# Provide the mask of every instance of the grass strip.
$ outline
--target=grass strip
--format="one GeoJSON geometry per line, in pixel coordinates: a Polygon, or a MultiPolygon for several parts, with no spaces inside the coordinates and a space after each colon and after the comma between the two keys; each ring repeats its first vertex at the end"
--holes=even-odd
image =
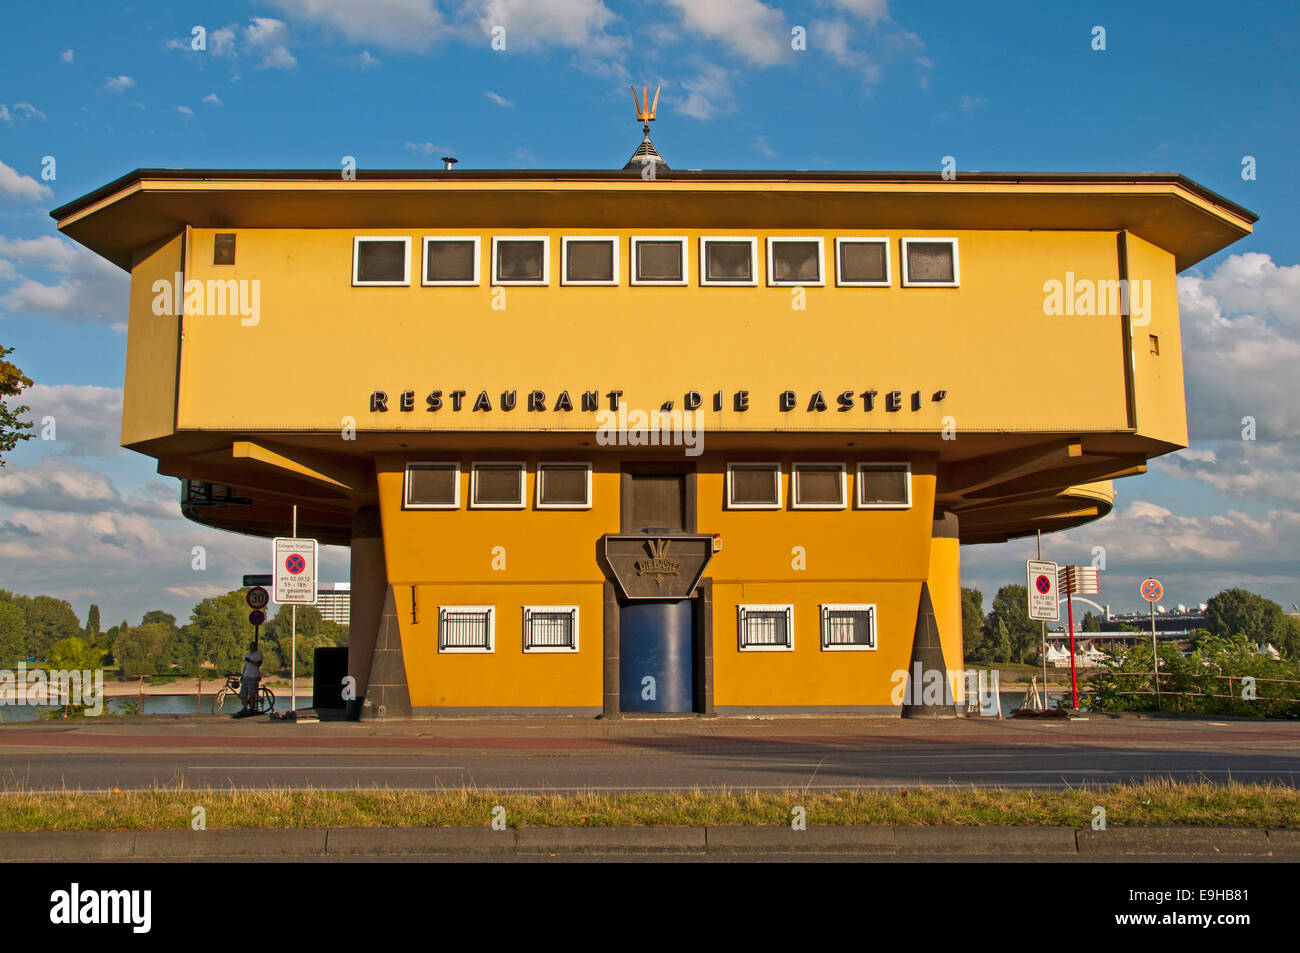
{"type": "Polygon", "coordinates": [[[1105,808],[1107,826],[1179,825],[1300,828],[1300,790],[1279,785],[1184,783],[1162,781],[1135,785],[1081,787],[1062,791],[921,788],[893,791],[854,790],[806,792],[705,792],[609,794],[523,795],[459,789],[436,792],[384,789],[329,791],[274,789],[247,791],[163,787],[137,792],[83,793],[77,791],[37,792],[9,788],[0,798],[0,831],[86,831],[188,829],[196,807],[204,807],[207,829],[441,826],[488,827],[494,806],[503,806],[510,827],[786,825],[795,805],[804,807],[810,825],[977,826],[1041,826],[1090,827],[1096,805],[1105,808]]]}

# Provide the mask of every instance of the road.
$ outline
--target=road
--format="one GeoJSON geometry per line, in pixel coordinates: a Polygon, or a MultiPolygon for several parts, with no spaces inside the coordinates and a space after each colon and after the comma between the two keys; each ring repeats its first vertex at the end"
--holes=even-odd
{"type": "Polygon", "coordinates": [[[1243,721],[1215,722],[1094,716],[1082,721],[906,721],[884,718],[739,718],[607,721],[584,719],[468,719],[376,724],[331,722],[298,725],[249,719],[237,722],[213,717],[119,719],[13,724],[0,727],[0,790],[126,790],[165,786],[229,789],[282,788],[343,789],[378,787],[430,790],[467,787],[505,792],[658,791],[700,788],[754,790],[995,786],[1049,789],[1159,779],[1266,782],[1295,786],[1300,772],[1300,723],[1243,721]]]}

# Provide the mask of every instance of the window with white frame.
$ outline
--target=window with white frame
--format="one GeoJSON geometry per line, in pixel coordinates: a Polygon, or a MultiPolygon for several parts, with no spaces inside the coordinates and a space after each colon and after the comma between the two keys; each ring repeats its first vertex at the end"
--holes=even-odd
{"type": "Polygon", "coordinates": [[[423,286],[471,286],[480,284],[480,239],[476,236],[425,236],[423,240],[423,286]]]}
{"type": "Polygon", "coordinates": [[[619,281],[619,271],[618,238],[608,236],[563,237],[563,267],[560,282],[565,285],[617,285],[619,281]]]}
{"type": "Polygon", "coordinates": [[[911,507],[911,480],[910,465],[906,463],[859,463],[857,467],[857,507],[863,509],[888,508],[905,509],[911,507]]]}
{"type": "Polygon", "coordinates": [[[495,606],[452,605],[439,607],[438,651],[450,653],[490,653],[494,651],[495,606]]]}
{"type": "Polygon", "coordinates": [[[820,606],[821,620],[821,640],[823,650],[876,650],[876,604],[824,604],[820,606]]]}
{"type": "Polygon", "coordinates": [[[578,622],[579,610],[577,606],[525,606],[524,611],[524,652],[544,653],[577,652],[579,632],[578,622]]]}
{"type": "Polygon", "coordinates": [[[632,263],[631,270],[631,284],[636,285],[686,285],[688,281],[689,265],[687,257],[685,237],[656,237],[634,237],[630,238],[632,263]]]}
{"type": "Polygon", "coordinates": [[[521,462],[483,462],[472,464],[470,505],[474,508],[523,508],[525,504],[524,492],[525,482],[525,465],[521,462]]]}
{"type": "Polygon", "coordinates": [[[410,284],[410,237],[358,236],[354,238],[353,286],[404,286],[410,284]]]}
{"type": "Polygon", "coordinates": [[[891,284],[890,261],[890,243],[888,238],[836,238],[837,285],[853,287],[887,287],[891,284]]]}
{"type": "Polygon", "coordinates": [[[727,466],[727,508],[732,509],[778,509],[781,505],[781,467],[779,463],[734,463],[727,466]]]}
{"type": "Polygon", "coordinates": [[[757,239],[750,237],[724,237],[702,236],[700,240],[700,283],[707,286],[718,285],[753,286],[757,284],[756,269],[756,257],[757,239]]]}
{"type": "Polygon", "coordinates": [[[845,477],[846,469],[844,463],[797,463],[792,465],[791,482],[791,504],[794,509],[842,509],[846,507],[845,477]]]}
{"type": "Polygon", "coordinates": [[[591,507],[592,463],[549,462],[537,464],[536,506],[540,509],[585,509],[591,507]]]}
{"type": "Polygon", "coordinates": [[[738,606],[738,628],[739,648],[743,651],[791,651],[793,647],[793,604],[751,604],[738,606]]]}
{"type": "Polygon", "coordinates": [[[460,504],[460,465],[455,462],[420,462],[408,464],[406,468],[404,500],[404,506],[408,509],[457,509],[460,504]]]}
{"type": "Polygon", "coordinates": [[[902,243],[903,287],[929,286],[936,287],[957,287],[959,283],[958,243],[956,238],[903,238],[902,243]]]}
{"type": "Polygon", "coordinates": [[[549,237],[492,237],[492,285],[547,285],[549,281],[549,237]]]}
{"type": "Polygon", "coordinates": [[[824,249],[823,238],[769,237],[767,241],[767,272],[769,285],[820,286],[826,284],[823,272],[824,249]]]}

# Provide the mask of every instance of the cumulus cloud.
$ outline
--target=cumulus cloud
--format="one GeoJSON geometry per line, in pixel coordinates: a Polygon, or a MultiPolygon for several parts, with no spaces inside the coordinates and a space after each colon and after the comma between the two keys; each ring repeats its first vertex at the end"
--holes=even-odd
{"type": "Polygon", "coordinates": [[[94,513],[122,509],[122,498],[109,478],[83,464],[64,459],[47,458],[30,467],[21,467],[11,464],[0,470],[0,500],[7,505],[45,511],[94,513]]]}
{"type": "Polygon", "coordinates": [[[110,456],[127,453],[120,448],[120,439],[123,393],[121,389],[89,385],[49,385],[37,384],[23,392],[22,402],[30,407],[29,418],[35,425],[33,432],[39,434],[45,418],[53,418],[52,452],[59,456],[110,456]]]}
{"type": "Polygon", "coordinates": [[[676,111],[692,118],[706,120],[733,112],[736,107],[731,75],[729,71],[715,64],[704,64],[695,75],[682,81],[683,97],[673,97],[677,102],[676,111]]]}
{"type": "Polygon", "coordinates": [[[10,201],[34,202],[52,198],[53,193],[49,187],[29,176],[20,174],[13,168],[0,161],[0,197],[10,201]]]}
{"type": "Polygon", "coordinates": [[[684,30],[724,45],[754,65],[769,66],[785,61],[791,52],[790,37],[782,12],[757,0],[668,0],[670,6],[679,10],[684,30]]]}
{"type": "Polygon", "coordinates": [[[369,0],[360,4],[350,0],[271,0],[271,4],[291,20],[319,26],[338,33],[351,42],[365,43],[400,52],[423,52],[428,50],[443,29],[443,20],[433,0],[369,0]]]}
{"type": "Polygon", "coordinates": [[[202,98],[202,102],[205,103],[217,106],[223,105],[222,100],[215,93],[211,93],[202,98]]]}
{"type": "Polygon", "coordinates": [[[545,4],[532,0],[470,0],[463,8],[477,26],[480,38],[498,26],[506,29],[507,50],[528,50],[551,46],[567,48],[595,56],[607,56],[619,53],[626,45],[626,40],[611,33],[606,29],[619,18],[600,0],[551,0],[545,4]]]}
{"type": "MultiPolygon", "coordinates": [[[[106,324],[116,329],[125,329],[129,278],[125,272],[86,249],[52,236],[44,236],[37,239],[0,239],[0,280],[18,281],[17,286],[0,296],[0,308],[11,313],[49,316],[73,324],[106,324]],[[54,283],[45,283],[23,274],[34,268],[51,272],[58,277],[54,283]]],[[[3,167],[0,167],[0,189],[3,182],[3,167]]]]}
{"type": "Polygon", "coordinates": [[[105,82],[104,86],[104,90],[112,93],[120,93],[125,91],[126,89],[133,88],[136,84],[132,77],[125,75],[120,75],[115,77],[108,77],[105,82]]]}
{"type": "Polygon", "coordinates": [[[869,84],[874,84],[881,79],[881,70],[869,54],[851,47],[852,28],[842,19],[824,20],[820,19],[812,22],[809,29],[809,49],[828,55],[838,64],[862,73],[865,81],[869,84]]]}
{"type": "Polygon", "coordinates": [[[263,17],[253,17],[244,29],[244,42],[253,54],[261,57],[258,68],[273,69],[291,69],[297,66],[297,60],[287,47],[288,30],[284,22],[273,18],[263,17]]]}

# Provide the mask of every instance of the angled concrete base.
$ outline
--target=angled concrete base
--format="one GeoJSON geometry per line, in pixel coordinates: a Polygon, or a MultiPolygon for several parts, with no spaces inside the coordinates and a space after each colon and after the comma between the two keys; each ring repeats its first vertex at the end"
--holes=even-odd
{"type": "Polygon", "coordinates": [[[378,628],[364,700],[360,715],[362,720],[381,720],[413,717],[394,595],[391,585],[387,590],[378,628]]]}

